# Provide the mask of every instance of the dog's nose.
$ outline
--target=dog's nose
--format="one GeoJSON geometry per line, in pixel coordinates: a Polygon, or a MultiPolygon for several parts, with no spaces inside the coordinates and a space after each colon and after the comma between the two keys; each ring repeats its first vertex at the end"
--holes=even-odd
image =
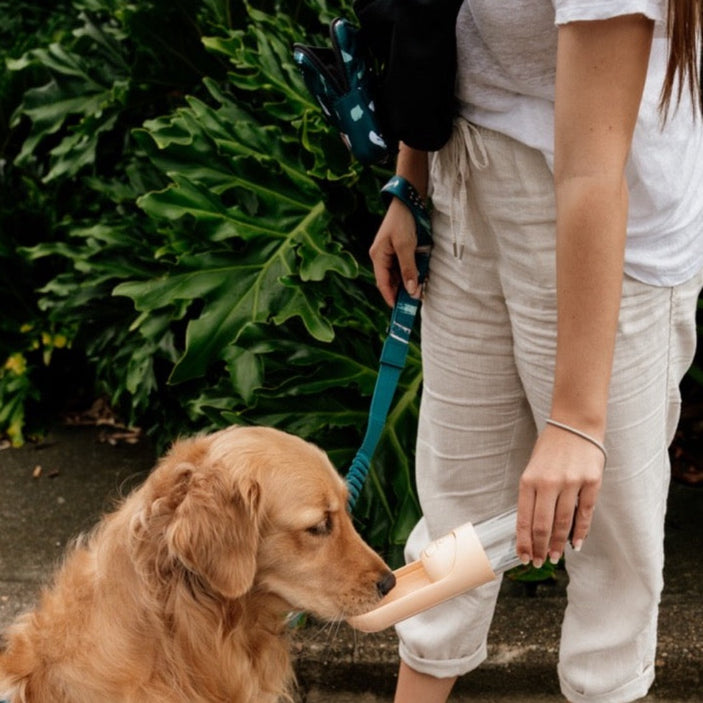
{"type": "Polygon", "coordinates": [[[378,592],[382,597],[388,594],[396,584],[396,578],[393,572],[391,570],[376,584],[378,592]]]}

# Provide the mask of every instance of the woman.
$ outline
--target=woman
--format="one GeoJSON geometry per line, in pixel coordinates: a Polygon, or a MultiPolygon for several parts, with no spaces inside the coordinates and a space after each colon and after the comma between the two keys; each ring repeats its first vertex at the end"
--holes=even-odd
{"type": "MultiPolygon", "coordinates": [[[[477,522],[518,505],[517,550],[524,563],[565,560],[570,579],[559,660],[561,690],[569,702],[625,703],[643,697],[653,681],[658,601],[662,587],[664,517],[670,471],[667,452],[680,414],[679,382],[691,362],[696,341],[695,310],[703,279],[703,121],[697,116],[696,40],[700,31],[701,3],[672,2],[670,20],[665,0],[526,0],[522,1],[466,0],[457,19],[458,117],[449,144],[432,156],[402,144],[396,170],[423,195],[432,192],[434,247],[422,313],[424,384],[417,449],[417,482],[424,516],[409,538],[406,557],[413,561],[425,544],[467,520],[477,522]]],[[[398,625],[402,661],[395,702],[445,702],[457,677],[477,667],[486,655],[486,638],[499,586],[494,582],[398,625]]],[[[401,279],[410,293],[419,294],[414,260],[414,224],[404,205],[394,198],[370,251],[379,290],[391,305],[401,279]]]]}

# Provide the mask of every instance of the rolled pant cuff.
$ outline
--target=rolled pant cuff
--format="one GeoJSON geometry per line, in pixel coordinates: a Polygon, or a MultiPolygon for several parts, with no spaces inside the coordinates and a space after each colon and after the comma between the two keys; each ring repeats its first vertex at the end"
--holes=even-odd
{"type": "Polygon", "coordinates": [[[431,660],[419,657],[410,652],[401,641],[399,647],[399,655],[402,661],[412,669],[420,673],[440,678],[448,678],[461,676],[477,668],[487,657],[487,647],[485,643],[474,653],[470,656],[457,659],[439,660],[431,660]]]}
{"type": "Polygon", "coordinates": [[[562,674],[559,669],[559,676],[562,693],[570,703],[630,703],[646,696],[655,678],[654,665],[647,667],[641,675],[614,690],[602,693],[592,694],[578,691],[569,685],[562,674]]]}

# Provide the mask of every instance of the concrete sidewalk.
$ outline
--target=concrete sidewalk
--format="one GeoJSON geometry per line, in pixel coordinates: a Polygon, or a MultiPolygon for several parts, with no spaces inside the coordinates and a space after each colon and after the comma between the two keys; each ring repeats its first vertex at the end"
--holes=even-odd
{"type": "MultiPolygon", "coordinates": [[[[41,584],[45,582],[70,539],[81,531],[88,529],[115,498],[136,484],[152,466],[155,456],[147,441],[133,445],[100,443],[98,428],[59,428],[41,444],[0,451],[0,631],[21,611],[31,606],[41,584]]],[[[522,585],[505,583],[492,628],[488,660],[479,670],[459,682],[452,701],[543,703],[560,700],[555,672],[560,621],[565,603],[563,578],[553,585],[540,586],[533,597],[528,597],[522,585]]],[[[666,586],[661,609],[657,681],[647,701],[662,703],[703,702],[703,491],[674,484],[670,494],[667,533],[666,586]]],[[[293,647],[301,690],[299,699],[305,703],[379,703],[391,700],[398,662],[395,637],[392,631],[369,635],[353,632],[346,626],[310,624],[294,633],[293,647]]]]}

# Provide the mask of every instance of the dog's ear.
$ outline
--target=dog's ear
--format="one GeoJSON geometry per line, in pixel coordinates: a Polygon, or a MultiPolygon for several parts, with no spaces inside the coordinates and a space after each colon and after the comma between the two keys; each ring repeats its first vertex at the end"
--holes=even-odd
{"type": "Polygon", "coordinates": [[[214,590],[228,598],[238,598],[251,588],[255,576],[260,520],[260,492],[258,483],[254,479],[243,478],[234,486],[228,485],[227,476],[216,471],[203,472],[195,467],[187,471],[181,465],[181,474],[173,489],[183,497],[175,508],[166,536],[169,552],[189,570],[197,574],[214,590]]]}

